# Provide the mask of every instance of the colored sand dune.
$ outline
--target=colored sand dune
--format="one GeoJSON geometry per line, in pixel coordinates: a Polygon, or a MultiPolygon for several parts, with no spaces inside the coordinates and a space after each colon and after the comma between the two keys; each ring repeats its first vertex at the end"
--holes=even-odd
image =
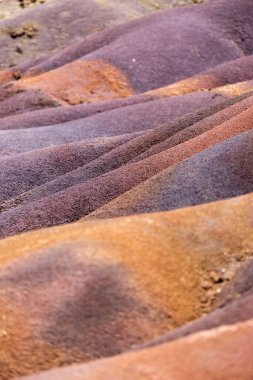
{"type": "Polygon", "coordinates": [[[251,0],[159,1],[139,0],[11,1],[1,0],[0,5],[0,45],[2,50],[0,78],[0,380],[20,379],[43,380],[105,380],[110,379],[159,380],[251,380],[253,376],[252,354],[253,316],[253,78],[253,9],[251,0]]]}

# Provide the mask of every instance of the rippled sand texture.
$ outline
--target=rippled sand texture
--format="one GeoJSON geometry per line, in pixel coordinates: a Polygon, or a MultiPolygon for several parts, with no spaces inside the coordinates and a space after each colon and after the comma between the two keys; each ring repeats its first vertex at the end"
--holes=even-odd
{"type": "Polygon", "coordinates": [[[252,380],[253,302],[253,67],[253,9],[251,0],[239,0],[176,1],[68,1],[49,0],[42,4],[16,3],[3,0],[0,4],[5,14],[0,21],[1,67],[0,84],[0,380],[22,379],[39,380],[190,380],[252,380]],[[8,16],[7,6],[19,11],[8,16]]]}

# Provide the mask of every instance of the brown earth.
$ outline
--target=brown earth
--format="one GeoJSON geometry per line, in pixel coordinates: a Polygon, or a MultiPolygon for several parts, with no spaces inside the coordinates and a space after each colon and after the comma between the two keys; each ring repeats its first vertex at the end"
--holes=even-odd
{"type": "Polygon", "coordinates": [[[216,301],[223,288],[247,262],[252,256],[252,194],[240,198],[172,212],[136,216],[100,222],[84,222],[14,237],[0,242],[1,289],[0,294],[2,327],[1,332],[1,379],[8,379],[50,368],[116,354],[182,325],[209,312],[223,302],[222,296],[216,301]],[[17,364],[16,355],[20,358],[17,364]]]}

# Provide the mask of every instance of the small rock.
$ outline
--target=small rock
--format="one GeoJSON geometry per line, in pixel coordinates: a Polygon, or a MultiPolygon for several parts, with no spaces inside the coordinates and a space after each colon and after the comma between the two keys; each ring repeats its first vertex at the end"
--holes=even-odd
{"type": "Polygon", "coordinates": [[[23,54],[23,50],[20,46],[16,46],[16,52],[20,54],[23,54]]]}
{"type": "Polygon", "coordinates": [[[224,282],[224,280],[222,274],[220,274],[216,272],[214,272],[214,271],[210,273],[210,278],[214,284],[216,284],[224,282]]]}
{"type": "Polygon", "coordinates": [[[201,287],[206,290],[211,289],[212,285],[207,281],[202,281],[201,283],[201,287]]]}

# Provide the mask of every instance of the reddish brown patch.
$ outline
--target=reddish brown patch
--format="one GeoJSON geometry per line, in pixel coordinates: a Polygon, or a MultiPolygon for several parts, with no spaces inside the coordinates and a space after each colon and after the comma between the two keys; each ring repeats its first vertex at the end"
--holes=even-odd
{"type": "Polygon", "coordinates": [[[19,81],[17,85],[20,88],[33,88],[40,89],[47,94],[48,94],[61,101],[63,105],[69,104],[73,105],[86,102],[93,102],[124,97],[134,94],[134,91],[127,78],[120,70],[108,63],[101,61],[75,61],[55,70],[30,78],[25,78],[19,81]]]}
{"type": "Polygon", "coordinates": [[[2,321],[0,331],[0,364],[1,368],[0,379],[5,380],[15,377],[69,364],[117,354],[131,347],[131,345],[151,338],[166,330],[168,325],[168,313],[164,310],[154,308],[151,301],[149,305],[139,296],[126,269],[122,265],[98,258],[98,254],[93,258],[97,250],[93,243],[89,244],[72,244],[36,253],[28,258],[15,261],[1,271],[0,278],[0,321],[2,321]]]}
{"type": "MultiPolygon", "coordinates": [[[[55,348],[50,342],[42,341],[36,333],[36,320],[31,318],[29,311],[17,306],[6,297],[1,295],[0,300],[0,380],[8,380],[25,374],[29,375],[35,372],[46,370],[53,367],[60,367],[65,363],[71,364],[73,361],[68,351],[62,347],[55,348]]],[[[80,362],[81,358],[76,351],[75,356],[76,362],[80,362]]]]}
{"type": "Polygon", "coordinates": [[[156,97],[165,97],[176,96],[185,94],[198,91],[205,90],[216,87],[220,84],[220,80],[215,75],[207,74],[200,74],[189,78],[179,81],[167,86],[150,91],[146,93],[152,95],[156,97]]]}
{"type": "Polygon", "coordinates": [[[13,80],[13,74],[12,70],[8,69],[5,70],[1,71],[0,72],[0,85],[2,85],[12,80],[13,80]]]}

